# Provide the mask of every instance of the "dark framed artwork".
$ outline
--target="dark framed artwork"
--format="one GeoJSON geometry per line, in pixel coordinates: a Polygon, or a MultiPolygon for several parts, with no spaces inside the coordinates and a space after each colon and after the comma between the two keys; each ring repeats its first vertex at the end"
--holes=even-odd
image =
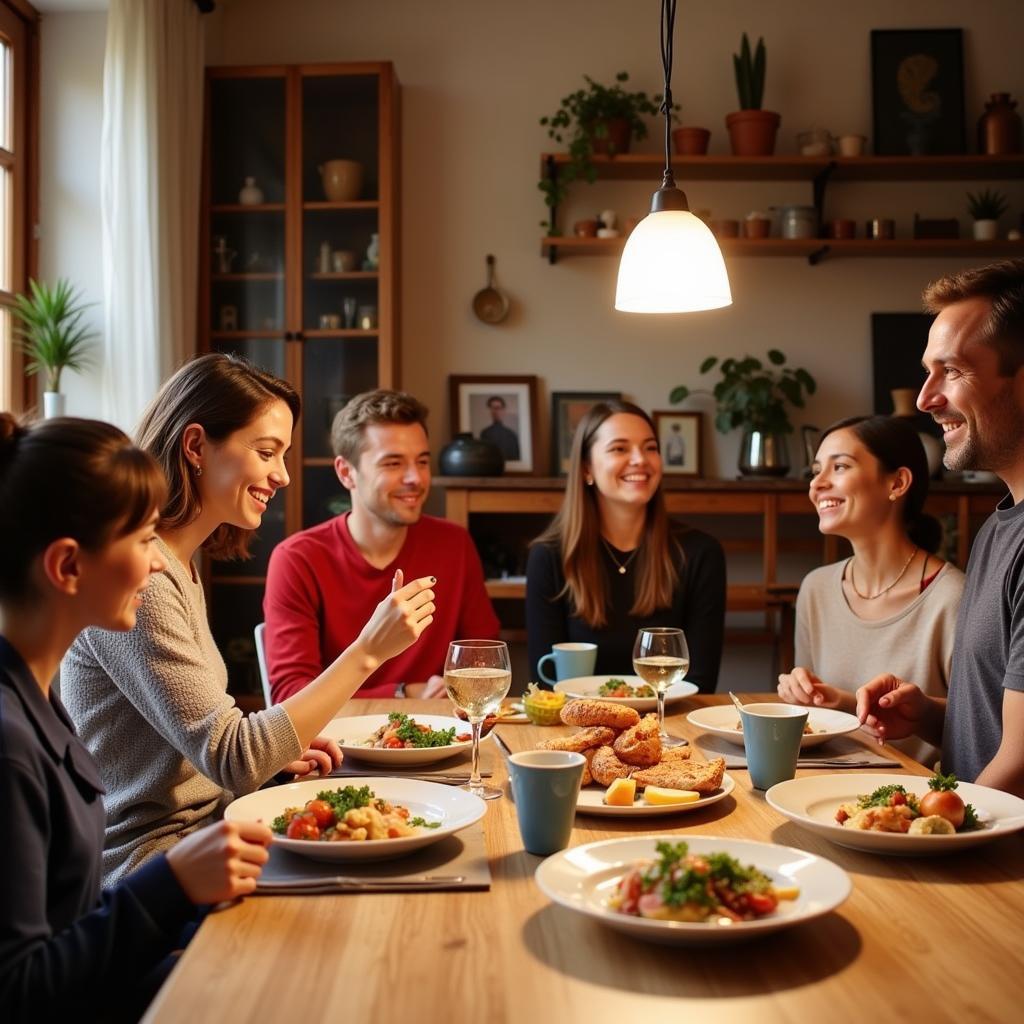
{"type": "Polygon", "coordinates": [[[599,402],[621,400],[621,392],[553,392],[551,398],[552,405],[551,424],[552,439],[551,446],[552,453],[551,458],[552,471],[554,475],[565,475],[568,471],[573,438],[576,428],[580,421],[593,405],[599,402]]]}
{"type": "Polygon", "coordinates": [[[966,151],[962,29],[880,29],[871,31],[872,84],[874,151],[876,155],[921,155],[958,154],[966,151]]]}
{"type": "MultiPolygon", "coordinates": [[[[873,383],[873,408],[875,413],[889,415],[895,411],[892,391],[896,389],[913,389],[915,397],[923,385],[926,376],[921,362],[927,344],[929,329],[935,317],[922,313],[873,313],[871,319],[873,383]]],[[[941,428],[930,415],[917,411],[914,420],[915,429],[941,437],[941,428]]]]}
{"type": "Polygon", "coordinates": [[[698,477],[702,476],[702,440],[703,414],[698,412],[654,411],[652,415],[662,458],[663,474],[670,475],[698,477]]]}
{"type": "Polygon", "coordinates": [[[540,462],[540,441],[537,426],[537,376],[478,375],[474,376],[453,376],[449,378],[451,421],[453,435],[466,432],[495,444],[505,457],[505,474],[529,475],[537,473],[540,462]]]}

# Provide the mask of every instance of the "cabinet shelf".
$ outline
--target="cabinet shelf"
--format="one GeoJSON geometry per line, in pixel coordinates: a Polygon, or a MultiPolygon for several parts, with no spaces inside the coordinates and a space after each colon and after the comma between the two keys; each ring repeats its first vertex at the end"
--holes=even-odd
{"type": "Polygon", "coordinates": [[[350,271],[348,272],[315,272],[310,275],[310,279],[320,281],[347,280],[375,280],[379,278],[379,271],[350,271]]]}
{"type": "Polygon", "coordinates": [[[301,332],[303,338],[316,338],[320,339],[327,338],[374,339],[379,335],[379,329],[367,330],[355,328],[349,329],[307,329],[301,332]]]}
{"type": "Polygon", "coordinates": [[[301,204],[304,211],[333,211],[356,210],[378,210],[381,203],[377,200],[357,200],[355,201],[308,201],[301,204]]]}
{"type": "Polygon", "coordinates": [[[233,204],[211,204],[210,213],[215,214],[266,213],[284,212],[286,208],[285,203],[244,204],[235,203],[233,204]]]}
{"type": "Polygon", "coordinates": [[[284,272],[249,272],[227,273],[213,273],[210,280],[217,282],[280,281],[284,279],[284,272]]]}

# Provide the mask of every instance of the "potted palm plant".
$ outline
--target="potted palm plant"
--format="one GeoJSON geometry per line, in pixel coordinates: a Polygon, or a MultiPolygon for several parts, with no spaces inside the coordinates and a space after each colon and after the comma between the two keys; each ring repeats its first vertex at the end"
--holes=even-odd
{"type": "MultiPolygon", "coordinates": [[[[647,126],[641,115],[655,115],[660,111],[661,96],[650,97],[642,91],[630,91],[623,86],[629,79],[628,72],[617,73],[614,86],[606,86],[585,75],[586,87],[577,90],[562,98],[559,109],[552,115],[540,118],[540,124],[548,128],[548,136],[560,144],[568,139],[570,161],[559,168],[557,176],[543,176],[538,183],[548,207],[553,211],[565,198],[569,184],[574,180],[582,179],[592,183],[596,180],[596,170],[592,161],[593,154],[615,155],[628,152],[632,141],[647,137],[647,126]]],[[[554,218],[552,213],[543,225],[554,234],[554,218]]]]}
{"type": "Polygon", "coordinates": [[[973,237],[977,240],[995,240],[998,236],[998,220],[1008,209],[1007,197],[1001,192],[986,188],[978,193],[967,193],[969,212],[973,219],[973,237]]]}
{"type": "MultiPolygon", "coordinates": [[[[816,381],[805,369],[785,367],[786,357],[781,351],[773,349],[767,352],[768,368],[756,357],[747,356],[742,359],[709,357],[699,367],[703,375],[718,366],[722,377],[711,391],[717,405],[715,426],[722,434],[741,426],[744,430],[738,467],[744,475],[784,476],[790,467],[786,436],[794,431],[787,412],[787,404],[803,409],[805,396],[816,392],[816,381]]],[[[695,392],[682,384],[670,392],[670,402],[679,403],[695,392]]]]}
{"type": "Polygon", "coordinates": [[[81,321],[88,304],[81,303],[69,281],[60,278],[53,287],[34,280],[29,280],[29,294],[16,294],[12,310],[21,324],[14,329],[21,349],[27,359],[25,370],[28,375],[44,374],[44,416],[48,418],[64,415],[66,397],[60,393],[61,374],[64,370],[81,371],[90,365],[90,347],[96,335],[81,321]]]}
{"type": "Polygon", "coordinates": [[[741,110],[727,115],[726,120],[733,156],[764,156],[773,154],[777,131],[781,121],[779,113],[761,110],[763,97],[766,69],[766,53],[762,37],[752,53],[746,32],[742,36],[740,53],[733,55],[734,69],[741,110]]]}

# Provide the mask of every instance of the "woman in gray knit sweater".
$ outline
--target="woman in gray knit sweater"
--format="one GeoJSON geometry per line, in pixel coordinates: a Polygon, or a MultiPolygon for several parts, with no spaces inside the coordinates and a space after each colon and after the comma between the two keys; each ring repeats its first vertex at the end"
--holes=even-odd
{"type": "Polygon", "coordinates": [[[245,718],[227,693],[227,671],[209,628],[202,585],[193,559],[201,547],[210,558],[243,558],[268,503],[289,480],[285,459],[300,409],[299,397],[289,384],[232,355],[210,354],[189,362],[164,385],[142,420],[138,441],[162,466],[170,487],[158,529],[157,546],[168,567],[153,578],[135,628],[126,634],[87,628],[62,661],[61,678],[77,730],[100,765],[108,797],[103,871],[108,885],[218,815],[233,796],[251,792],[283,770],[300,774],[341,761],[336,743],[316,735],[379,664],[410,646],[430,623],[434,612],[432,577],[402,585],[401,573],[354,643],[310,685],[282,703],[245,718]]]}

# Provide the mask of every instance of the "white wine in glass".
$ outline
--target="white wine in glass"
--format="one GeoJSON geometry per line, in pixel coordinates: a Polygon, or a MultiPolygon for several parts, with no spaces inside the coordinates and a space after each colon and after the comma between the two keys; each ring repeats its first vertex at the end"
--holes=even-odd
{"type": "Polygon", "coordinates": [[[667,627],[645,627],[638,631],[633,652],[633,665],[635,673],[654,689],[657,697],[660,738],[663,746],[677,746],[686,744],[684,740],[668,735],[664,726],[665,696],[669,688],[684,679],[690,665],[688,647],[682,629],[667,627]]]}
{"type": "Polygon", "coordinates": [[[464,789],[483,799],[501,798],[502,790],[484,785],[479,774],[479,743],[482,724],[487,715],[496,713],[510,687],[511,673],[508,645],[501,641],[485,640],[464,640],[450,643],[444,671],[444,679],[448,696],[456,707],[466,713],[472,729],[472,770],[469,782],[464,789]]]}

